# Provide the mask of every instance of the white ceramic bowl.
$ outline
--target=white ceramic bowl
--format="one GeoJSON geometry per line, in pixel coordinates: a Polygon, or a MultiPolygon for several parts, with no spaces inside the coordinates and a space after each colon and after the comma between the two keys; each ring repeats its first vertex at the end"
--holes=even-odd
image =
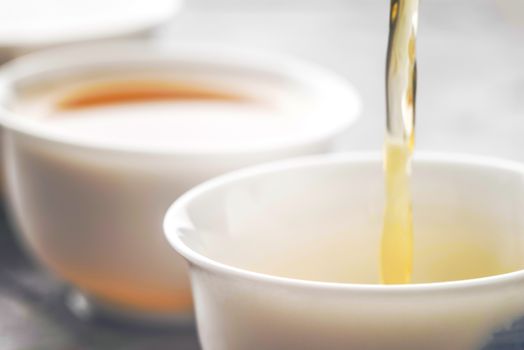
{"type": "Polygon", "coordinates": [[[353,89],[346,81],[321,68],[288,57],[213,47],[189,47],[165,49],[143,44],[127,43],[77,47],[42,52],[18,59],[4,67],[0,74],[0,96],[3,101],[0,122],[4,129],[3,151],[7,182],[7,198],[24,243],[32,254],[48,269],[99,303],[114,308],[168,314],[189,312],[191,300],[185,265],[181,258],[173,254],[162,233],[162,215],[174,198],[204,180],[227,171],[264,161],[327,151],[332,140],[356,119],[359,109],[359,101],[353,89]],[[130,70],[164,69],[170,73],[198,74],[211,77],[225,74],[239,78],[275,80],[277,85],[283,82],[282,89],[306,89],[315,107],[303,119],[319,124],[304,135],[290,135],[278,142],[253,146],[222,149],[212,146],[196,150],[139,143],[123,144],[108,140],[102,141],[76,137],[54,129],[44,122],[15,113],[9,109],[9,102],[16,98],[18,86],[39,80],[75,74],[102,74],[116,70],[130,70]]]}
{"type": "Polygon", "coordinates": [[[29,52],[60,45],[99,40],[140,37],[173,18],[174,14],[179,11],[183,4],[183,0],[88,0],[19,0],[0,2],[0,63],[29,52]]]}
{"type": "Polygon", "coordinates": [[[206,182],[179,198],[166,214],[164,229],[171,244],[189,263],[200,340],[204,350],[328,349],[333,350],[408,350],[491,350],[522,346],[524,306],[524,202],[524,165],[494,159],[452,155],[429,155],[418,157],[414,163],[412,188],[414,198],[415,258],[414,280],[417,285],[379,285],[379,253],[383,203],[383,177],[382,162],[378,156],[354,154],[286,161],[239,171],[206,182]],[[450,279],[455,281],[430,283],[450,279]]]}

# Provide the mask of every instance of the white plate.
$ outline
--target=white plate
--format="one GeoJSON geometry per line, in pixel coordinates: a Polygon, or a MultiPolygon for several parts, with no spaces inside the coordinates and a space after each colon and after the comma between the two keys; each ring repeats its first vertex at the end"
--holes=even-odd
{"type": "Polygon", "coordinates": [[[28,51],[38,48],[80,41],[122,37],[142,33],[170,19],[175,12],[181,7],[182,0],[13,0],[0,0],[0,49],[5,52],[28,51]]]}

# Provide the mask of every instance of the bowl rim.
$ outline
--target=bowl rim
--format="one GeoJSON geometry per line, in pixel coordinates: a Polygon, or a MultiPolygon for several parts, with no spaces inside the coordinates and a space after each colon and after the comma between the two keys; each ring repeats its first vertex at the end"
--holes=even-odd
{"type": "Polygon", "coordinates": [[[357,121],[361,111],[361,99],[355,87],[344,78],[326,68],[286,54],[263,51],[259,49],[231,47],[226,45],[209,43],[179,43],[173,46],[159,45],[141,40],[122,40],[111,42],[74,45],[31,53],[13,60],[0,68],[0,126],[32,138],[74,147],[129,153],[190,156],[237,155],[255,154],[302,148],[333,140],[337,136],[345,131],[357,121]],[[336,117],[325,118],[319,113],[313,118],[318,119],[323,118],[323,128],[312,128],[299,137],[291,136],[280,141],[256,146],[216,150],[212,147],[197,149],[192,149],[150,145],[114,144],[87,139],[77,139],[72,135],[54,130],[44,123],[35,121],[9,109],[1,100],[10,94],[10,85],[23,78],[26,70],[31,70],[29,76],[55,69],[63,69],[63,65],[75,67],[79,65],[85,67],[105,65],[118,63],[125,59],[125,63],[138,63],[152,66],[160,60],[189,61],[216,67],[222,64],[255,72],[259,70],[270,72],[293,80],[304,86],[319,90],[318,85],[331,89],[334,97],[328,100],[326,94],[318,95],[319,106],[326,111],[336,110],[336,117]]]}
{"type": "MultiPolygon", "coordinates": [[[[260,177],[282,171],[304,168],[335,166],[342,164],[357,163],[365,164],[381,162],[382,155],[375,151],[360,151],[301,157],[287,160],[273,162],[238,170],[213,178],[198,185],[181,196],[170,206],[164,218],[164,233],[169,243],[191,266],[220,275],[283,287],[305,289],[343,293],[361,294],[381,297],[415,295],[422,293],[433,293],[437,294],[473,290],[498,288],[518,281],[524,284],[524,269],[501,274],[463,280],[439,282],[398,285],[364,284],[313,281],[272,275],[256,272],[219,262],[195,251],[185,244],[179,235],[179,231],[192,226],[185,209],[191,202],[207,192],[245,179],[260,177]]],[[[460,165],[483,167],[508,171],[522,174],[524,179],[524,164],[515,161],[499,158],[469,154],[462,154],[431,152],[423,152],[416,155],[414,161],[419,164],[460,165]]]]}

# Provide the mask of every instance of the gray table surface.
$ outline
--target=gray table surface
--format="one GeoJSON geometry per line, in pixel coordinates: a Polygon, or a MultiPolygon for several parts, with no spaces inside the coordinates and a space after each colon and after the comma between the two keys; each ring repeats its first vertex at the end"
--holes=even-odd
{"type": "MultiPolygon", "coordinates": [[[[417,131],[417,150],[448,151],[498,156],[524,161],[524,7],[521,0],[422,0],[419,33],[419,89],[417,131]]],[[[387,31],[388,1],[378,0],[188,0],[186,8],[170,23],[156,32],[152,39],[161,44],[171,45],[181,42],[208,42],[279,51],[302,57],[328,67],[349,79],[361,93],[364,107],[360,121],[337,142],[336,150],[377,149],[381,147],[384,124],[384,59],[387,31]]],[[[63,305],[64,286],[38,268],[24,256],[8,226],[4,211],[0,209],[0,350],[54,350],[121,349],[138,350],[173,349],[190,350],[199,348],[194,327],[173,327],[165,329],[147,329],[106,322],[84,322],[73,317],[63,305]]]]}

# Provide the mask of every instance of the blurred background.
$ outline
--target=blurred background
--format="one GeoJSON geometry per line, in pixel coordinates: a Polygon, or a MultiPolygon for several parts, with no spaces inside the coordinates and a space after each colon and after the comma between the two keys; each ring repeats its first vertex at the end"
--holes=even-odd
{"type": "MultiPolygon", "coordinates": [[[[524,160],[524,52],[524,2],[517,0],[422,0],[419,20],[418,59],[417,150],[466,152],[484,154],[524,160]]],[[[385,119],[384,82],[384,71],[389,5],[388,1],[344,0],[266,0],[262,1],[222,0],[189,0],[183,11],[168,25],[158,33],[157,40],[173,43],[180,41],[208,41],[280,51],[293,54],[326,66],[349,79],[357,88],[363,99],[363,113],[359,122],[339,144],[340,149],[377,149],[381,147],[385,119]]]]}
{"type": "MultiPolygon", "coordinates": [[[[419,69],[417,115],[417,150],[464,152],[501,157],[524,161],[524,3],[520,0],[422,0],[419,21],[418,55],[419,69]]],[[[360,121],[337,141],[337,151],[358,149],[377,150],[382,146],[385,118],[384,87],[384,71],[389,5],[387,1],[373,0],[186,0],[179,12],[168,18],[156,18],[161,23],[139,33],[160,45],[194,42],[221,44],[238,47],[249,47],[292,54],[325,66],[350,80],[360,93],[363,100],[363,110],[360,121]]],[[[0,349],[78,350],[91,349],[179,349],[198,349],[194,328],[190,327],[162,330],[136,329],[108,323],[84,323],[71,316],[60,302],[63,288],[57,281],[37,270],[23,254],[10,234],[0,234],[0,349]]],[[[5,18],[14,23],[24,23],[24,13],[9,0],[0,0],[0,32],[5,18]]],[[[0,36],[0,56],[7,59],[25,50],[13,41],[9,42],[9,27],[0,36]]],[[[54,16],[60,16],[60,1],[41,0],[38,6],[46,9],[54,16]]],[[[91,2],[90,10],[104,12],[103,1],[91,2]]],[[[49,13],[33,11],[31,22],[49,13]]],[[[121,1],[120,6],[130,8],[135,1],[121,1]]],[[[76,11],[80,22],[85,11],[76,11]]],[[[32,34],[28,23],[25,34],[32,34]]],[[[150,0],[151,7],[158,0],[150,0]]],[[[30,50],[39,48],[35,43],[30,50]]]]}

